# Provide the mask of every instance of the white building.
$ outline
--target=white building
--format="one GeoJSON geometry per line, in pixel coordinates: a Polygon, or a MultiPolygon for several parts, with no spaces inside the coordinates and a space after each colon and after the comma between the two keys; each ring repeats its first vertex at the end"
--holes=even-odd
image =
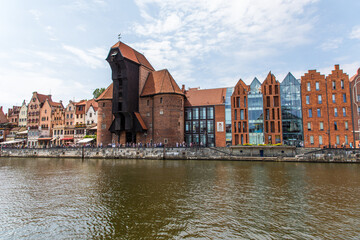
{"type": "Polygon", "coordinates": [[[24,100],[22,105],[20,109],[19,116],[19,121],[18,126],[21,127],[26,127],[27,125],[27,112],[28,108],[26,104],[25,100],[24,100]]]}

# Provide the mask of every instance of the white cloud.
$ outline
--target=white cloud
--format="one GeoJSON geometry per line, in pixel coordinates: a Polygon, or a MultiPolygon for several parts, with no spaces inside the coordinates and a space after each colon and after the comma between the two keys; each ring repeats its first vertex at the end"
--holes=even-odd
{"type": "Polygon", "coordinates": [[[353,39],[360,39],[360,25],[356,26],[354,26],[351,33],[350,34],[350,38],[353,39]]]}
{"type": "MultiPolygon", "coordinates": [[[[313,27],[316,17],[312,11],[306,11],[318,0],[276,0],[272,1],[262,0],[245,0],[241,1],[235,0],[224,1],[218,0],[135,0],[144,21],[133,24],[133,29],[137,35],[148,38],[140,43],[135,43],[131,45],[143,51],[155,67],[165,67],[169,68],[177,81],[184,82],[192,82],[194,78],[195,65],[201,66],[204,59],[210,55],[229,56],[239,65],[248,61],[263,57],[269,57],[274,54],[284,51],[288,48],[305,44],[311,41],[308,35],[313,27]]],[[[232,71],[237,69],[234,63],[232,71]]]]}
{"type": "Polygon", "coordinates": [[[63,49],[69,52],[75,56],[77,57],[77,63],[83,66],[86,65],[94,69],[99,68],[104,68],[105,66],[104,58],[106,57],[106,50],[101,48],[97,48],[85,50],[80,49],[73,46],[65,45],[63,45],[63,49]]]}
{"type": "Polygon", "coordinates": [[[326,41],[322,44],[321,44],[320,48],[325,51],[332,50],[339,48],[340,45],[342,44],[343,40],[342,38],[336,38],[334,39],[330,39],[326,41]]]}

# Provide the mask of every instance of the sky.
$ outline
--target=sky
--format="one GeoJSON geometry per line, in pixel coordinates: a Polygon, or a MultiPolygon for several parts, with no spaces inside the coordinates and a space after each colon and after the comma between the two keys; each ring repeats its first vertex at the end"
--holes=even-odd
{"type": "Polygon", "coordinates": [[[111,70],[105,59],[112,45],[116,43],[120,32],[122,41],[145,55],[156,70],[168,69],[179,86],[207,88],[232,87],[241,79],[249,85],[255,76],[262,82],[270,70],[281,83],[289,71],[298,79],[310,69],[316,69],[327,76],[337,63],[351,78],[360,66],[360,19],[357,12],[360,7],[360,0],[223,0],[94,0],[65,0],[59,1],[37,0],[28,1],[12,0],[0,0],[0,105],[6,109],[14,105],[21,105],[24,100],[29,101],[34,91],[44,94],[51,94],[54,101],[62,100],[65,105],[71,100],[91,99],[93,91],[97,88],[107,87],[111,82],[111,70]]]}

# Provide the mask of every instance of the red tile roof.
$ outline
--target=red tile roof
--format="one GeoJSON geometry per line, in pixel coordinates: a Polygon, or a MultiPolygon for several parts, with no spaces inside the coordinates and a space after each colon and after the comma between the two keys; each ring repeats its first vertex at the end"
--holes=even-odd
{"type": "Polygon", "coordinates": [[[120,51],[122,56],[134,62],[144,66],[154,71],[155,70],[149,62],[144,55],[138,52],[129,46],[120,41],[111,47],[114,48],[119,48],[120,51]]]}
{"type": "Polygon", "coordinates": [[[98,104],[95,99],[90,99],[92,100],[88,100],[86,103],[85,112],[87,112],[92,105],[93,107],[96,112],[98,108],[98,104]]]}
{"type": "Polygon", "coordinates": [[[1,105],[0,110],[0,123],[8,123],[8,120],[6,116],[3,111],[3,107],[1,105]]]}
{"type": "Polygon", "coordinates": [[[226,93],[226,88],[204,89],[195,88],[191,88],[185,92],[186,99],[185,103],[185,107],[196,106],[218,105],[221,105],[225,103],[226,93]]]}
{"type": "Polygon", "coordinates": [[[63,104],[60,102],[55,102],[49,101],[49,104],[53,107],[60,107],[64,108],[63,104]]]}
{"type": "Polygon", "coordinates": [[[82,105],[86,105],[87,100],[82,100],[76,103],[74,104],[77,106],[82,105]]]}
{"type": "Polygon", "coordinates": [[[40,103],[44,103],[46,100],[47,99],[50,101],[48,102],[52,102],[52,100],[51,95],[45,95],[37,93],[38,94],[36,94],[40,102],[40,103]]]}
{"type": "Polygon", "coordinates": [[[111,83],[108,87],[96,100],[96,101],[105,100],[112,100],[113,96],[113,83],[111,83]]]}
{"type": "Polygon", "coordinates": [[[143,129],[143,130],[147,130],[147,128],[140,114],[141,113],[135,112],[134,113],[135,115],[140,124],[143,129]]]}
{"type": "Polygon", "coordinates": [[[174,94],[179,94],[183,95],[183,93],[167,69],[163,69],[165,70],[155,71],[150,73],[146,81],[142,91],[141,96],[146,96],[158,94],[170,93],[174,94]]]}

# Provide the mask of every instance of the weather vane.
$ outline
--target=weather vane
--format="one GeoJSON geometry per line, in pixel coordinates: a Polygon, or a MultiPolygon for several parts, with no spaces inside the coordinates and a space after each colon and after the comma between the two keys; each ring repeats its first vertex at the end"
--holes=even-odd
{"type": "Polygon", "coordinates": [[[121,37],[121,33],[119,34],[118,35],[118,39],[120,42],[121,37]]]}

